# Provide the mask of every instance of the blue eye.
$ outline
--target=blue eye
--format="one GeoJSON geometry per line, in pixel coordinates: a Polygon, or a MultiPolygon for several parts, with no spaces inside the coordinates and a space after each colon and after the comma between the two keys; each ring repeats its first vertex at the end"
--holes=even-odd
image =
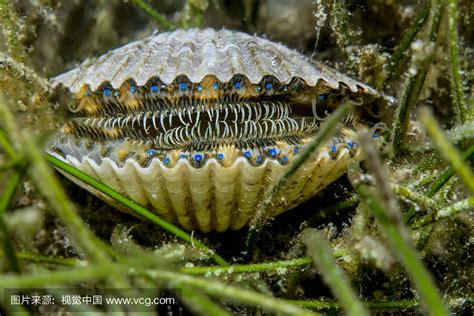
{"type": "Polygon", "coordinates": [[[117,97],[119,96],[119,92],[118,91],[114,91],[114,96],[117,97]]]}
{"type": "Polygon", "coordinates": [[[331,149],[333,151],[331,152],[336,152],[337,150],[336,146],[334,144],[331,149]]]}
{"type": "Polygon", "coordinates": [[[288,161],[288,157],[287,156],[283,156],[283,159],[285,162],[288,161]]]}
{"type": "Polygon", "coordinates": [[[265,89],[268,90],[272,89],[272,85],[273,87],[272,83],[266,83],[265,85],[265,89]]]}
{"type": "Polygon", "coordinates": [[[170,160],[167,156],[163,161],[164,164],[169,164],[170,162],[170,160]]]}
{"type": "Polygon", "coordinates": [[[219,88],[219,83],[214,83],[213,85],[213,89],[216,90],[219,88]]]}
{"type": "Polygon", "coordinates": [[[246,158],[250,158],[252,155],[250,151],[246,151],[244,154],[244,155],[246,158]]]}
{"type": "Polygon", "coordinates": [[[270,151],[268,151],[271,156],[276,156],[277,154],[277,153],[276,149],[272,148],[270,149],[268,150],[270,151]]]}
{"type": "Polygon", "coordinates": [[[378,138],[379,136],[379,135],[375,133],[374,135],[373,133],[373,138],[378,138]]]}
{"type": "Polygon", "coordinates": [[[103,93],[104,93],[105,96],[110,96],[111,92],[109,89],[105,89],[103,93]]]}
{"type": "Polygon", "coordinates": [[[152,86],[151,86],[150,90],[154,93],[160,92],[159,91],[159,90],[158,86],[154,85],[152,86]]]}
{"type": "Polygon", "coordinates": [[[354,143],[353,145],[352,141],[350,141],[346,144],[348,145],[350,149],[353,149],[354,143]]]}
{"type": "Polygon", "coordinates": [[[84,94],[85,97],[88,97],[90,94],[87,90],[84,94]]]}
{"type": "Polygon", "coordinates": [[[151,149],[150,148],[147,152],[148,157],[153,157],[155,154],[155,150],[151,149]]]}
{"type": "Polygon", "coordinates": [[[130,88],[130,92],[134,93],[135,91],[136,93],[136,88],[133,84],[130,88]]]}
{"type": "Polygon", "coordinates": [[[234,85],[235,89],[239,90],[240,88],[241,90],[242,84],[240,82],[236,82],[234,85]]]}
{"type": "Polygon", "coordinates": [[[202,91],[203,89],[202,85],[198,85],[197,88],[198,91],[202,91]]]}
{"type": "Polygon", "coordinates": [[[179,86],[179,90],[181,91],[185,91],[187,88],[187,84],[185,83],[180,83],[179,86]]]}
{"type": "Polygon", "coordinates": [[[257,91],[261,91],[262,90],[262,86],[261,85],[257,85],[256,88],[257,91]]]}
{"type": "Polygon", "coordinates": [[[217,156],[218,160],[223,160],[224,158],[224,154],[223,153],[219,153],[217,156]]]}
{"type": "Polygon", "coordinates": [[[327,98],[327,94],[322,94],[318,96],[319,100],[320,101],[325,101],[327,98]]]}
{"type": "Polygon", "coordinates": [[[200,162],[202,159],[203,158],[201,154],[196,154],[194,157],[194,159],[195,161],[200,162]]]}
{"type": "Polygon", "coordinates": [[[183,159],[187,157],[183,154],[180,154],[179,157],[179,159],[183,159]]]}
{"type": "Polygon", "coordinates": [[[260,156],[258,156],[256,160],[258,162],[256,163],[261,163],[263,160],[264,159],[260,156]]]}
{"type": "Polygon", "coordinates": [[[295,148],[294,151],[295,154],[299,153],[299,149],[297,148],[295,148]]]}

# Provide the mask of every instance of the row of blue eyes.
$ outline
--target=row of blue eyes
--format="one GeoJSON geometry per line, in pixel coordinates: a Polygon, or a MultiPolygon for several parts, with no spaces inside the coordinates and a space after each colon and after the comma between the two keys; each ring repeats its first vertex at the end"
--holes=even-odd
{"type": "MultiPolygon", "coordinates": [[[[178,87],[180,91],[186,91],[188,87],[186,83],[179,83],[178,87]]],[[[160,90],[158,86],[154,85],[150,87],[150,91],[157,94],[160,90]]],[[[242,88],[242,84],[239,82],[234,83],[234,88],[238,90],[242,88]]],[[[273,86],[272,83],[265,83],[265,90],[271,90],[273,86]]],[[[110,96],[112,92],[110,89],[104,89],[103,93],[106,96],[110,96]]],[[[318,96],[320,101],[324,101],[327,97],[324,93],[318,96]]],[[[138,89],[134,86],[130,86],[130,92],[134,93],[138,89]]],[[[215,90],[219,89],[219,84],[214,82],[213,87],[214,91],[215,90]]],[[[289,91],[288,90],[288,86],[284,85],[281,89],[285,92],[289,91]]],[[[204,86],[198,85],[197,88],[198,91],[202,91],[204,86]]],[[[117,97],[120,93],[118,91],[114,91],[113,95],[117,97]]],[[[255,88],[259,91],[263,88],[259,85],[255,88]]],[[[84,96],[90,96],[89,92],[85,92],[84,96]]]]}
{"type": "MultiPolygon", "coordinates": [[[[186,91],[188,87],[189,86],[185,83],[179,83],[178,87],[180,91],[186,91]]],[[[150,91],[154,93],[158,93],[159,91],[159,87],[155,85],[154,85],[150,87],[150,91]]],[[[235,82],[237,83],[234,83],[234,88],[237,89],[241,89],[243,84],[239,82],[235,82]]],[[[268,90],[272,89],[273,86],[272,83],[266,83],[265,85],[265,89],[268,90]]],[[[111,91],[110,89],[106,89],[105,88],[104,93],[107,97],[111,95],[111,91]]],[[[130,87],[130,92],[134,93],[138,90],[137,89],[134,85],[130,87]]],[[[219,89],[219,84],[214,82],[213,87],[214,91],[215,90],[219,89]]],[[[197,88],[198,92],[203,90],[203,86],[198,84],[197,88]]],[[[289,90],[288,89],[287,85],[282,88],[285,91],[289,90]]],[[[261,90],[261,85],[257,86],[257,90],[261,90]]],[[[114,95],[118,94],[118,91],[114,91],[114,95]]]]}
{"type": "MultiPolygon", "coordinates": [[[[203,157],[201,154],[194,154],[193,159],[197,162],[198,162],[202,161],[203,157]]],[[[273,157],[277,155],[277,150],[273,148],[272,148],[268,150],[268,153],[273,157]]],[[[152,149],[149,149],[147,153],[149,157],[151,157],[155,155],[156,151],[152,149]]],[[[252,153],[249,151],[244,152],[244,157],[248,158],[248,159],[252,157],[252,153]]],[[[217,156],[218,161],[219,160],[223,160],[225,157],[223,153],[219,153],[217,156]]],[[[352,148],[356,145],[352,142],[348,142],[347,144],[351,150],[352,148]]],[[[337,151],[337,147],[334,145],[331,147],[331,151],[334,153],[337,151]]],[[[170,162],[170,159],[167,157],[162,161],[166,164],[170,162]]],[[[264,159],[260,156],[257,157],[257,162],[260,162],[264,159]]],[[[299,153],[299,149],[295,148],[293,153],[298,154],[299,153]]],[[[182,159],[186,158],[186,155],[183,154],[178,157],[182,159]]],[[[286,161],[288,160],[288,156],[283,156],[283,160],[286,161]]],[[[378,138],[378,134],[374,134],[373,136],[374,138],[378,138]]]]}
{"type": "MultiPolygon", "coordinates": [[[[197,162],[198,162],[202,161],[203,157],[201,154],[194,154],[193,159],[197,162]]],[[[147,153],[149,157],[151,157],[155,155],[156,151],[152,149],[149,149],[147,153]]],[[[271,156],[275,156],[278,154],[277,153],[276,149],[269,149],[268,151],[271,156]]],[[[251,158],[252,154],[250,151],[246,151],[243,155],[247,158],[251,158]]],[[[223,160],[225,157],[223,153],[219,153],[217,156],[218,161],[219,160],[223,160]]],[[[168,157],[166,157],[163,161],[166,165],[170,161],[168,157]]],[[[178,157],[183,160],[187,156],[183,154],[178,157]]],[[[260,162],[264,159],[258,155],[257,160],[259,162],[260,162]]],[[[294,152],[295,154],[299,153],[299,149],[295,147],[294,152]]],[[[283,156],[283,160],[287,161],[289,157],[283,156]]]]}

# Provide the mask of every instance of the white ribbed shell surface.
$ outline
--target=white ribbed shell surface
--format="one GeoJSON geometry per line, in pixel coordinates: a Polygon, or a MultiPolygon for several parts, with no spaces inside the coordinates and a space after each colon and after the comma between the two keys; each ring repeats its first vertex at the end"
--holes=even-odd
{"type": "Polygon", "coordinates": [[[110,83],[114,89],[119,88],[127,79],[133,79],[139,86],[143,85],[151,78],[157,76],[165,83],[170,84],[178,75],[185,75],[194,83],[200,82],[206,75],[213,75],[223,82],[231,80],[234,75],[239,74],[244,75],[251,83],[258,84],[264,76],[273,76],[281,82],[288,82],[295,77],[301,78],[310,86],[315,86],[319,80],[324,80],[331,88],[338,89],[343,82],[352,92],[363,92],[376,95],[377,91],[361,83],[337,72],[319,63],[310,63],[307,57],[282,45],[263,38],[225,29],[217,31],[213,29],[191,29],[157,34],[123,46],[94,59],[87,60],[78,67],[53,79],[53,86],[61,84],[74,93],[78,92],[84,85],[88,85],[93,92],[104,82],[110,83]]]}
{"type": "MultiPolygon", "coordinates": [[[[251,166],[245,158],[240,157],[230,167],[223,167],[214,158],[200,168],[194,168],[185,161],[180,161],[171,169],[155,158],[148,167],[141,167],[136,161],[129,159],[121,168],[113,160],[106,158],[99,164],[87,157],[81,161],[71,156],[64,157],[54,154],[58,158],[74,166],[144,206],[157,212],[159,216],[190,231],[197,229],[204,232],[234,230],[240,229],[246,225],[255,214],[255,208],[288,167],[274,160],[267,160],[258,167],[251,166]]],[[[331,159],[327,151],[316,154],[299,168],[270,210],[270,216],[273,217],[302,203],[344,174],[347,165],[352,159],[347,148],[340,148],[336,159],[331,159]]],[[[70,179],[114,206],[125,211],[121,205],[66,173],[70,179]]],[[[360,151],[356,149],[355,158],[359,159],[360,151]]]]}

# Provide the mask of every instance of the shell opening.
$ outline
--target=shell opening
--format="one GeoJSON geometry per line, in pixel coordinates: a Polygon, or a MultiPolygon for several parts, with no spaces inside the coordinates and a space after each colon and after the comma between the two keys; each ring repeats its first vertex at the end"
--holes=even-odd
{"type": "MultiPolygon", "coordinates": [[[[309,140],[318,130],[323,118],[317,111],[324,111],[325,116],[345,98],[344,90],[332,90],[326,86],[311,87],[299,78],[293,78],[289,83],[282,83],[270,76],[264,78],[257,84],[253,84],[243,76],[237,74],[228,82],[219,82],[214,76],[208,76],[198,83],[193,83],[183,76],[179,77],[171,84],[165,84],[157,78],[152,78],[143,87],[130,80],[116,90],[106,83],[93,92],[86,89],[77,99],[79,106],[72,111],[72,118],[64,128],[64,132],[73,137],[103,144],[105,155],[113,155],[120,161],[133,156],[145,164],[158,157],[171,166],[181,159],[188,159],[198,167],[210,158],[215,158],[223,164],[230,160],[243,156],[253,165],[259,165],[266,159],[276,159],[282,164],[287,164],[297,148],[309,140]],[[306,102],[309,98],[311,105],[306,102]]],[[[340,141],[336,138],[329,148],[337,145],[340,141]]]]}

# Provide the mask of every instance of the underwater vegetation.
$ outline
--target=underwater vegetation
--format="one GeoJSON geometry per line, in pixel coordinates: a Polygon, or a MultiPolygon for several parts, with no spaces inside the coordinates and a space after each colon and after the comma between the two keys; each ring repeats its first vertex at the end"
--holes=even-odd
{"type": "MultiPolygon", "coordinates": [[[[472,166],[474,153],[474,4],[468,0],[372,1],[194,0],[172,1],[108,1],[0,0],[0,241],[0,314],[18,311],[31,314],[73,312],[130,314],[151,311],[170,314],[235,315],[285,314],[414,315],[472,315],[474,175],[472,166]],[[153,34],[195,28],[229,29],[256,35],[286,46],[376,89],[379,101],[359,114],[365,124],[355,128],[352,135],[365,160],[351,159],[344,167],[347,173],[307,201],[285,213],[272,218],[278,203],[286,203],[284,193],[292,187],[294,178],[319,149],[340,133],[339,127],[361,107],[349,102],[330,107],[315,131],[307,129],[305,147],[290,159],[280,161],[287,167],[271,184],[255,208],[255,213],[243,229],[206,233],[173,221],[146,207],[44,150],[56,132],[73,121],[67,107],[72,98],[48,80],[108,51],[153,34]],[[111,304],[59,304],[62,296],[78,292],[130,298],[156,297],[167,298],[162,305],[142,306],[111,304]],[[13,305],[12,297],[35,293],[57,304],[13,305]],[[74,184],[79,183],[111,203],[107,204],[74,184]]],[[[233,79],[226,89],[253,92],[257,89],[288,92],[280,81],[247,82],[233,79]]],[[[148,83],[129,84],[119,92],[157,93],[164,83],[156,78],[148,83]]],[[[174,91],[214,89],[214,85],[179,81],[174,91]]],[[[210,156],[185,158],[198,165],[203,158],[225,163],[220,150],[210,156]]],[[[256,154],[239,148],[236,155],[257,165],[256,154]]],[[[99,98],[113,97],[112,88],[103,86],[99,98]]],[[[271,101],[282,114],[287,110],[279,101],[271,101]]],[[[152,151],[164,164],[168,156],[152,151]]],[[[97,91],[80,91],[82,98],[97,91]]],[[[274,157],[269,146],[267,159],[274,157]]]]}

